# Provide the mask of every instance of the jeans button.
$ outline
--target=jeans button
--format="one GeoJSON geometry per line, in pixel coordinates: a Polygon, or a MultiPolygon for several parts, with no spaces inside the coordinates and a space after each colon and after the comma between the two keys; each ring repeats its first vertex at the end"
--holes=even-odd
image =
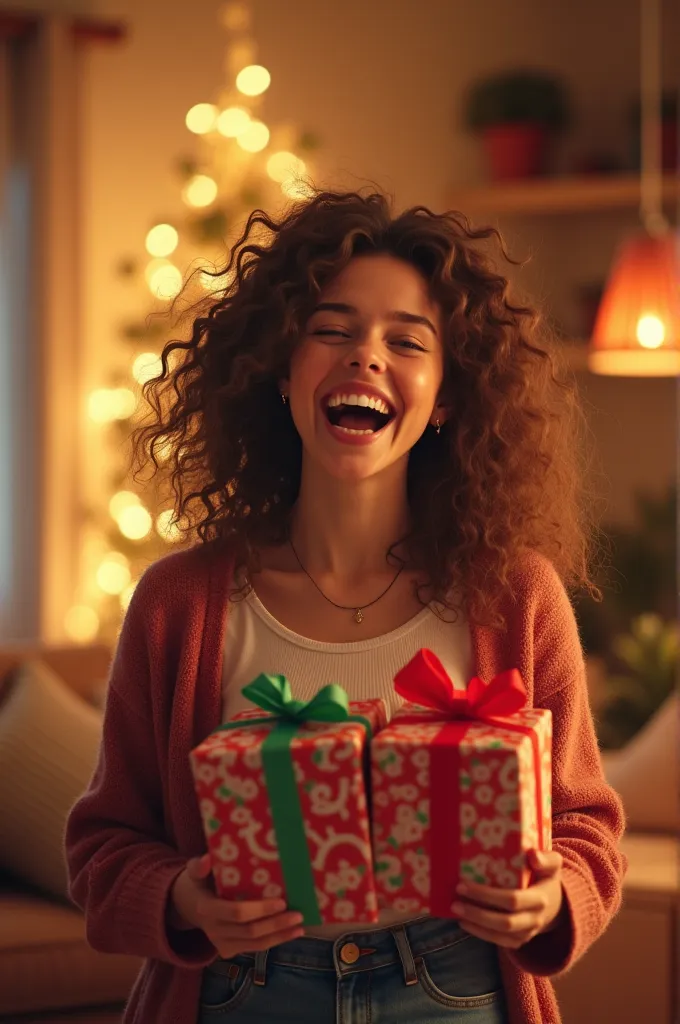
{"type": "Polygon", "coordinates": [[[345,943],[340,950],[340,958],[343,963],[348,964],[353,964],[360,958],[360,951],[358,947],[355,943],[345,943]]]}

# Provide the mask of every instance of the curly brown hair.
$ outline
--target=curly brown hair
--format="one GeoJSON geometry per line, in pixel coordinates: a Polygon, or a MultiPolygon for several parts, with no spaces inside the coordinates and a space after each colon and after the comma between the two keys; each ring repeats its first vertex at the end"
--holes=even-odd
{"type": "Polygon", "coordinates": [[[231,283],[192,313],[191,337],[164,345],[161,374],[143,386],[152,417],[133,432],[133,449],[138,467],[153,462],[153,473],[166,472],[174,496],[175,514],[186,533],[203,542],[225,543],[248,575],[257,568],[260,548],[285,541],[300,485],[302,446],[288,409],[281,403],[277,382],[287,374],[290,357],[322,287],[357,254],[384,253],[405,261],[421,271],[443,313],[445,369],[442,400],[454,412],[440,438],[428,430],[410,452],[407,475],[412,527],[402,542],[410,563],[426,573],[433,598],[447,605],[453,592],[465,595],[466,612],[477,620],[499,625],[497,606],[517,559],[530,549],[549,558],[567,587],[584,587],[598,597],[589,569],[595,527],[584,487],[583,418],[572,382],[562,377],[539,316],[533,309],[511,302],[508,282],[482,244],[490,242],[512,263],[497,229],[473,229],[465,216],[454,211],[439,215],[420,205],[394,216],[389,199],[381,193],[321,191],[295,205],[279,220],[255,210],[219,276],[231,283]],[[159,461],[161,451],[171,452],[169,460],[159,461]]]}

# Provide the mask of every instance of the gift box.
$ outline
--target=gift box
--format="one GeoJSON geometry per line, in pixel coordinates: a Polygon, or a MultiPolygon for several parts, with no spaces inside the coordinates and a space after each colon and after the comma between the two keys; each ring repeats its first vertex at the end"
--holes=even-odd
{"type": "Polygon", "coordinates": [[[501,673],[488,684],[474,677],[465,690],[456,690],[435,654],[423,650],[395,677],[395,689],[407,702],[372,742],[372,812],[375,872],[379,906],[408,914],[456,917],[450,910],[458,883],[468,881],[505,888],[524,888],[530,881],[525,855],[529,849],[549,850],[551,839],[551,760],[552,716],[548,710],[526,708],[526,690],[518,670],[501,673]]]}
{"type": "Polygon", "coordinates": [[[376,922],[378,913],[372,861],[366,787],[369,772],[368,747],[371,736],[387,723],[384,701],[348,702],[346,691],[334,684],[324,687],[308,704],[293,699],[286,677],[262,675],[241,692],[261,709],[243,712],[217,729],[191,752],[191,765],[218,896],[231,900],[285,899],[289,909],[301,912],[307,925],[335,922],[376,922]]]}

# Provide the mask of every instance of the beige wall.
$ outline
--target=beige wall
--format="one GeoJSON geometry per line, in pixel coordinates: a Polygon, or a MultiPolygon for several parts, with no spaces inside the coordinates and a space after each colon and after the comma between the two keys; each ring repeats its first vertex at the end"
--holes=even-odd
{"type": "MultiPolygon", "coordinates": [[[[292,118],[323,135],[322,178],[327,183],[353,184],[373,180],[395,192],[399,205],[421,203],[444,209],[451,184],[477,181],[480,171],[476,143],[462,131],[457,120],[462,89],[470,79],[508,65],[532,64],[555,68],[568,78],[575,107],[575,127],[559,158],[563,167],[593,144],[626,155],[625,102],[638,83],[638,0],[576,0],[568,5],[537,0],[486,0],[478,5],[456,0],[254,0],[260,59],[271,69],[273,79],[263,115],[273,121],[292,118]]],[[[116,322],[136,305],[136,298],[112,273],[120,256],[141,251],[144,234],[156,216],[170,216],[179,206],[172,161],[191,144],[182,120],[190,104],[214,97],[222,82],[223,36],[217,25],[218,0],[187,3],[177,0],[91,0],[91,11],[124,18],[130,24],[131,40],[124,47],[96,48],[88,59],[84,192],[85,211],[87,382],[95,385],[98,368],[115,353],[116,322]]],[[[634,486],[661,488],[674,472],[674,386],[669,382],[590,381],[587,386],[594,426],[611,483],[612,515],[627,517],[634,486]]],[[[528,286],[543,297],[551,310],[569,322],[572,290],[581,280],[604,274],[613,246],[627,223],[609,215],[604,218],[553,218],[517,226],[517,247],[533,253],[533,264],[524,275],[528,286]]],[[[680,4],[664,0],[665,78],[677,86],[680,76],[680,4]]]]}

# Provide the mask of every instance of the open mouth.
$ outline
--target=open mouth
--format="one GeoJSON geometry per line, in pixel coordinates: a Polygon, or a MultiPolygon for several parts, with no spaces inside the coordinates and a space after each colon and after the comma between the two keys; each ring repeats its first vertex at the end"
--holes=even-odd
{"type": "Polygon", "coordinates": [[[330,424],[351,435],[363,435],[374,434],[385,428],[394,418],[395,412],[381,399],[367,398],[363,395],[360,400],[361,404],[352,402],[346,404],[338,398],[333,397],[325,403],[325,414],[330,424]]]}

